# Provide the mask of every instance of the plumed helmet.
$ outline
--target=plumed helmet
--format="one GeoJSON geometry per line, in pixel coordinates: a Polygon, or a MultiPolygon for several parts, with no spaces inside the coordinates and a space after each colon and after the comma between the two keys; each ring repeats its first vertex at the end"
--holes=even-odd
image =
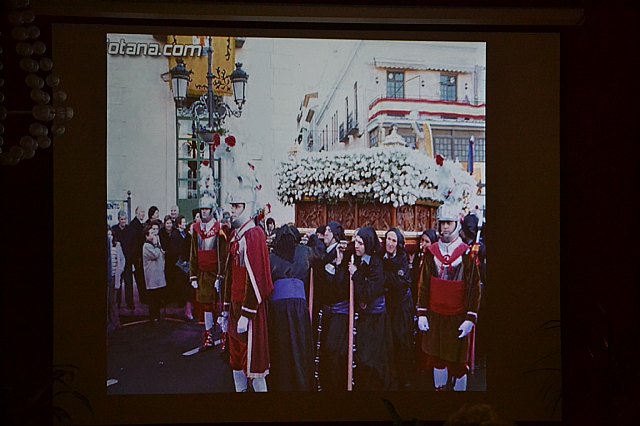
{"type": "Polygon", "coordinates": [[[245,182],[242,177],[238,177],[238,183],[232,187],[228,194],[227,199],[227,204],[239,204],[241,203],[246,205],[251,204],[255,204],[256,200],[256,196],[255,189],[251,186],[249,182],[245,182]]]}
{"type": "Polygon", "coordinates": [[[199,203],[199,207],[200,209],[205,208],[214,210],[216,206],[216,201],[214,195],[213,197],[211,193],[206,193],[200,198],[199,203]]]}
{"type": "MultiPolygon", "coordinates": [[[[458,204],[453,204],[445,203],[440,206],[437,211],[437,218],[438,222],[454,222],[456,225],[453,231],[446,236],[443,233],[441,236],[441,240],[445,242],[450,242],[454,240],[459,236],[461,229],[461,223],[460,218],[461,208],[458,204]]],[[[440,229],[440,226],[437,227],[440,229]]]]}
{"type": "Polygon", "coordinates": [[[449,221],[458,222],[460,219],[460,215],[461,209],[457,205],[453,204],[445,203],[438,207],[436,216],[438,221],[449,221]]]}
{"type": "Polygon", "coordinates": [[[230,190],[227,196],[227,204],[244,204],[245,208],[241,216],[232,223],[232,226],[236,227],[248,221],[256,212],[256,197],[255,188],[241,176],[238,176],[238,182],[230,190]]]}

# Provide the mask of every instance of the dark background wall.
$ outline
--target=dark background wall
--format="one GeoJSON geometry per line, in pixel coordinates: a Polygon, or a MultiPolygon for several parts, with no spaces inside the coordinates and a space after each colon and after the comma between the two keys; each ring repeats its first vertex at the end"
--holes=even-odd
{"type": "MultiPolygon", "coordinates": [[[[637,364],[640,354],[634,347],[639,339],[637,241],[638,229],[634,201],[638,194],[636,152],[640,140],[638,126],[639,74],[635,65],[638,55],[638,10],[631,3],[559,1],[532,2],[482,1],[482,6],[548,6],[585,8],[583,25],[562,28],[562,235],[548,235],[549,239],[562,238],[562,292],[563,408],[565,424],[634,424],[638,416],[632,403],[639,401],[637,364]]],[[[52,163],[53,148],[38,151],[34,159],[0,169],[0,203],[4,220],[1,225],[0,286],[2,293],[2,389],[4,424],[43,424],[34,409],[17,420],[10,417],[51,378],[53,274],[52,163]]],[[[8,82],[11,72],[7,53],[7,22],[3,16],[1,42],[5,51],[3,59],[7,102],[17,96],[18,87],[8,82]]],[[[14,118],[5,120],[5,146],[12,143],[14,118]]],[[[478,2],[437,2],[449,6],[478,6],[478,2]]],[[[393,4],[380,1],[354,1],[354,4],[393,4]]],[[[84,238],[79,229],[77,234],[64,237],[72,239],[84,238]]],[[[44,25],[42,38],[51,37],[44,25]]],[[[409,1],[393,3],[418,4],[409,1]]]]}

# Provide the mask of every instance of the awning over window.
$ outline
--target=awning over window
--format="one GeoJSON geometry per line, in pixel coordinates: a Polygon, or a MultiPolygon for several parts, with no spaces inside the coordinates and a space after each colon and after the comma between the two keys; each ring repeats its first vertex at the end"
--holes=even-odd
{"type": "Polygon", "coordinates": [[[455,66],[446,64],[439,64],[420,62],[400,61],[384,60],[374,59],[374,66],[378,68],[397,70],[433,71],[437,71],[457,73],[469,73],[473,72],[473,68],[460,67],[459,65],[455,66]]]}

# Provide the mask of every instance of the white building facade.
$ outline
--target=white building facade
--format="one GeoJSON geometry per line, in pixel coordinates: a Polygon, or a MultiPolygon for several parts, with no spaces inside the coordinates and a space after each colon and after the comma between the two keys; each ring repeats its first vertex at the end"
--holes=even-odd
{"type": "Polygon", "coordinates": [[[358,41],[342,64],[338,75],[328,91],[317,93],[317,102],[299,114],[298,141],[308,151],[339,151],[380,146],[394,126],[405,141],[407,147],[424,150],[433,156],[438,155],[467,164],[470,138],[474,141],[474,176],[478,182],[480,193],[486,182],[485,166],[486,90],[486,51],[484,43],[444,42],[358,41]],[[307,122],[300,123],[300,116],[313,118],[307,122]]]}
{"type": "MultiPolygon", "coordinates": [[[[249,75],[246,100],[240,117],[229,116],[223,125],[228,134],[235,137],[236,145],[231,148],[222,143],[216,151],[213,166],[220,206],[228,209],[225,200],[238,175],[247,171],[249,163],[259,184],[258,199],[262,205],[271,204],[271,215],[278,224],[294,221],[294,209],[279,202],[276,195],[278,183],[274,171],[294,150],[327,151],[377,146],[395,123],[409,146],[419,146],[421,134],[429,123],[436,153],[466,161],[466,143],[472,134],[475,138],[478,165],[482,171],[485,121],[484,91],[485,73],[484,45],[480,43],[446,43],[254,38],[235,38],[235,59],[249,75]]],[[[169,71],[171,63],[167,56],[108,54],[107,201],[111,201],[112,212],[131,193],[131,210],[138,206],[145,210],[156,205],[163,217],[175,203],[189,221],[200,196],[199,171],[202,161],[210,161],[208,146],[194,133],[192,118],[176,107],[170,85],[160,77],[169,71]]],[[[110,34],[110,41],[144,44],[164,43],[151,35],[110,34]]],[[[191,69],[193,58],[184,56],[186,68],[191,69]]],[[[223,99],[234,108],[232,95],[223,99]]]]}

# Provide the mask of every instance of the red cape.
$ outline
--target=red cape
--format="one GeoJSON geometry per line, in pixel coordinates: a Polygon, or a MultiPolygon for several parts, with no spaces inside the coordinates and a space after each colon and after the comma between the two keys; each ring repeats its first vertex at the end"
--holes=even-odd
{"type": "Polygon", "coordinates": [[[256,226],[245,232],[243,236],[246,242],[246,253],[255,281],[254,283],[252,278],[252,283],[258,290],[262,301],[266,300],[271,294],[274,288],[271,276],[269,253],[266,243],[266,237],[263,230],[256,226]]]}

